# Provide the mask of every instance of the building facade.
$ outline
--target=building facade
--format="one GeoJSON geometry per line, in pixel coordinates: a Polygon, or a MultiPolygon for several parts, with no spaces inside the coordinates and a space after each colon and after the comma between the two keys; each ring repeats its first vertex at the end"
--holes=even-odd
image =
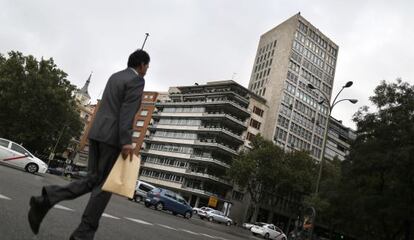
{"type": "Polygon", "coordinates": [[[350,129],[350,128],[343,125],[341,121],[331,117],[329,123],[328,132],[328,136],[326,145],[325,158],[331,160],[333,160],[335,157],[342,161],[346,159],[345,158],[349,153],[351,143],[355,140],[357,136],[354,130],[350,129]]]}
{"type": "Polygon", "coordinates": [[[153,115],[153,124],[149,128],[150,135],[145,139],[145,149],[141,150],[142,161],[140,179],[153,184],[181,192],[192,206],[206,206],[211,195],[217,197],[221,203],[225,202],[226,194],[232,189],[232,185],[225,176],[233,157],[237,156],[239,150],[243,148],[246,135],[247,121],[250,117],[249,106],[249,91],[245,88],[233,81],[218,81],[200,85],[171,87],[169,91],[169,101],[156,103],[157,110],[153,115]]]}
{"type": "Polygon", "coordinates": [[[338,46],[299,14],[295,15],[261,36],[254,63],[249,85],[249,89],[267,100],[269,108],[262,135],[267,139],[272,139],[280,146],[285,149],[298,149],[310,151],[314,159],[321,159],[323,137],[328,118],[328,102],[319,103],[323,96],[318,92],[310,90],[306,85],[310,83],[320,90],[330,99],[334,79],[338,46]]]}

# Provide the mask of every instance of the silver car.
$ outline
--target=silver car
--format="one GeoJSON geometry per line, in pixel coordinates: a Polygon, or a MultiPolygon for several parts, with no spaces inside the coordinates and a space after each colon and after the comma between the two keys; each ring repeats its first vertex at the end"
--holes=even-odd
{"type": "Polygon", "coordinates": [[[211,222],[216,221],[214,222],[224,223],[228,226],[232,225],[233,223],[233,221],[229,218],[222,212],[220,211],[214,210],[206,213],[206,218],[211,222]]]}

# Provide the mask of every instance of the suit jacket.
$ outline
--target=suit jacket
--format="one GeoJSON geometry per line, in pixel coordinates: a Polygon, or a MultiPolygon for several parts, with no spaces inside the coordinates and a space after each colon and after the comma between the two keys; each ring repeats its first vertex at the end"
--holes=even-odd
{"type": "Polygon", "coordinates": [[[121,147],[126,144],[132,144],[132,139],[133,121],[137,111],[139,110],[143,93],[145,82],[144,78],[138,76],[132,69],[129,68],[113,74],[109,79],[107,83],[97,112],[93,123],[89,133],[89,138],[101,142],[117,147],[121,147]]]}

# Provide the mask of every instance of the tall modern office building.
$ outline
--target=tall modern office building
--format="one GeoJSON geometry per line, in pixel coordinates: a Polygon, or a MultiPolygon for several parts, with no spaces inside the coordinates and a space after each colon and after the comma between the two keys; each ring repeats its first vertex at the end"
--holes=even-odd
{"type": "Polygon", "coordinates": [[[272,139],[280,146],[286,149],[301,149],[310,151],[314,159],[321,159],[322,145],[324,132],[328,122],[328,101],[321,103],[322,95],[319,91],[311,90],[306,86],[310,83],[322,92],[330,99],[334,80],[338,46],[298,13],[284,22],[262,35],[259,43],[248,88],[253,92],[265,98],[269,107],[262,133],[266,139],[272,139]]]}

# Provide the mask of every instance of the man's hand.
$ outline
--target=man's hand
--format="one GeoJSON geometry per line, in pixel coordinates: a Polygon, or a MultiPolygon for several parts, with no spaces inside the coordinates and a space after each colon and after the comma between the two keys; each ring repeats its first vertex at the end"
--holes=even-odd
{"type": "Polygon", "coordinates": [[[122,148],[121,152],[122,156],[123,159],[125,160],[129,156],[131,162],[132,160],[134,150],[133,145],[129,144],[126,145],[123,145],[122,148]]]}

